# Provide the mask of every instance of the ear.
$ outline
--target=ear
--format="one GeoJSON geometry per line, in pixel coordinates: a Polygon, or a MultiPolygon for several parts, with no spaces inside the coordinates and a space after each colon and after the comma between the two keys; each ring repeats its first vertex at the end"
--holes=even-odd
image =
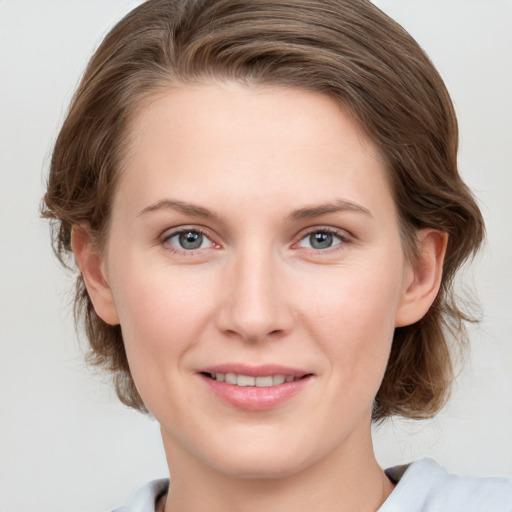
{"type": "Polygon", "coordinates": [[[428,311],[437,296],[442,280],[443,264],[448,238],[448,234],[439,230],[429,229],[420,230],[417,237],[417,256],[415,260],[410,262],[407,272],[401,299],[397,311],[395,319],[395,326],[400,327],[413,324],[422,318],[428,311]]]}
{"type": "Polygon", "coordinates": [[[84,279],[88,294],[93,304],[95,312],[102,320],[111,325],[115,325],[119,324],[119,319],[109,284],[106,275],[103,255],[93,243],[90,231],[88,226],[76,225],[72,227],[71,238],[71,244],[75,259],[84,279]]]}

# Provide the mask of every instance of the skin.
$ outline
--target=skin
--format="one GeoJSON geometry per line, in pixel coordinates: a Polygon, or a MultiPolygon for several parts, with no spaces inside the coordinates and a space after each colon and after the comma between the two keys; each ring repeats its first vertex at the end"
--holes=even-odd
{"type": "Polygon", "coordinates": [[[112,325],[120,322],[132,374],[140,394],[160,425],[172,481],[164,510],[252,511],[259,510],[375,511],[393,489],[374,457],[370,431],[372,404],[384,374],[395,326],[411,324],[424,316],[438,292],[446,235],[432,229],[419,232],[419,258],[412,263],[404,256],[397,213],[380,153],[339,106],[324,96],[293,89],[220,83],[174,87],[150,100],[132,121],[129,148],[115,195],[107,243],[100,253],[94,248],[85,225],[73,230],[73,249],[98,315],[112,325]],[[278,364],[305,370],[312,375],[299,393],[278,406],[261,412],[241,409],[216,398],[199,372],[204,367],[223,363],[278,364]],[[203,244],[196,250],[181,248],[177,228],[203,232],[203,244]],[[330,237],[331,247],[312,246],[311,234],[330,237]]]}

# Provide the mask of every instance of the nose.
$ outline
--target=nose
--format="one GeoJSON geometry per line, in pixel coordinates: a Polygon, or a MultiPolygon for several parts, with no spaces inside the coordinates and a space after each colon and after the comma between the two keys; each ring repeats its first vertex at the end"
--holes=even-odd
{"type": "Polygon", "coordinates": [[[257,251],[248,251],[252,254],[239,255],[232,261],[229,269],[226,273],[222,285],[224,297],[218,315],[218,326],[223,332],[250,342],[255,342],[270,338],[275,339],[281,338],[292,329],[294,322],[294,316],[287,293],[284,275],[276,258],[270,255],[266,256],[257,251]]]}

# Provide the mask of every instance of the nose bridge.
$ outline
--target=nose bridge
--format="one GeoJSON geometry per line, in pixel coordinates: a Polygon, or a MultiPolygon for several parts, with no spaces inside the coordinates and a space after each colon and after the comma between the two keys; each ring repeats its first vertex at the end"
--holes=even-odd
{"type": "Polygon", "coordinates": [[[221,328],[226,331],[235,332],[245,339],[254,341],[265,338],[270,335],[283,334],[288,331],[293,320],[289,305],[283,289],[283,279],[282,264],[269,247],[262,247],[258,244],[251,244],[242,249],[234,256],[229,273],[227,287],[227,299],[221,313],[222,322],[221,328]]]}

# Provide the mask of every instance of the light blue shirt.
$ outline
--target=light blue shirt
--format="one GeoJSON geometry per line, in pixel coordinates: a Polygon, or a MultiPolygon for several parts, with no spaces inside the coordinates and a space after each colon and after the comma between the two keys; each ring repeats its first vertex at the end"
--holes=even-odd
{"type": "MultiPolygon", "coordinates": [[[[505,478],[483,478],[461,477],[448,473],[433,460],[425,458],[404,466],[399,466],[385,470],[388,477],[397,484],[394,490],[377,512],[512,512],[512,480],[505,478]]],[[[167,491],[169,483],[168,478],[150,482],[139,490],[128,505],[116,509],[112,512],[155,512],[156,501],[167,491]]]]}
{"type": "Polygon", "coordinates": [[[448,473],[432,459],[424,458],[405,466],[399,466],[386,470],[386,474],[393,482],[398,482],[394,490],[377,512],[512,512],[512,480],[505,478],[490,477],[486,478],[462,477],[448,473]]]}

